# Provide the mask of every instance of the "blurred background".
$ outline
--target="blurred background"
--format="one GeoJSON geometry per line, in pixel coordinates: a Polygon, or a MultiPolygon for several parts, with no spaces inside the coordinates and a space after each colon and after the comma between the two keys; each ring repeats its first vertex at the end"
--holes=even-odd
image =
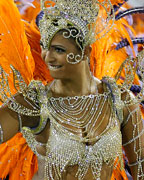
{"type": "Polygon", "coordinates": [[[132,6],[136,6],[134,7],[139,6],[144,6],[144,0],[129,0],[128,3],[132,6]]]}

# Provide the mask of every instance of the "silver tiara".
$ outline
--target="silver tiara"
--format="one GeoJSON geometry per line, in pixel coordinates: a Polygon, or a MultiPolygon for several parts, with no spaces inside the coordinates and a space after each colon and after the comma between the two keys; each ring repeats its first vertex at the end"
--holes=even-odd
{"type": "Polygon", "coordinates": [[[45,0],[41,0],[41,8],[44,12],[44,16],[40,22],[40,26],[39,26],[41,34],[41,40],[43,44],[44,48],[49,48],[51,40],[57,32],[63,29],[67,31],[68,32],[63,34],[65,38],[73,37],[75,38],[77,43],[82,51],[82,55],[81,57],[77,56],[76,61],[79,62],[83,55],[85,47],[90,44],[94,43],[98,37],[97,35],[100,33],[105,32],[101,36],[101,37],[109,31],[112,26],[114,19],[113,7],[110,1],[111,0],[104,0],[101,2],[97,0],[55,0],[51,1],[45,0]]]}

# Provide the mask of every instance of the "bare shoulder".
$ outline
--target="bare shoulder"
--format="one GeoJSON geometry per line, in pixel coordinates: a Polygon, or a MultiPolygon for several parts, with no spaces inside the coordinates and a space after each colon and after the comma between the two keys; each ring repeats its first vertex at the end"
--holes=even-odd
{"type": "Polygon", "coordinates": [[[139,106],[139,103],[135,95],[129,90],[123,90],[122,89],[121,98],[125,105],[125,107],[128,107],[133,110],[133,108],[135,108],[139,106]]]}

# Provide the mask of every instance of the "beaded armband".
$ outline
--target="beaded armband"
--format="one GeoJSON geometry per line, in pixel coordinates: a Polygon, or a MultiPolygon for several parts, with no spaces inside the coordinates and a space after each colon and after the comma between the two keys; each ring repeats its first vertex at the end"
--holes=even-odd
{"type": "Polygon", "coordinates": [[[26,107],[20,103],[16,101],[15,95],[12,94],[11,89],[9,83],[9,79],[8,75],[0,65],[0,75],[1,73],[0,80],[0,101],[2,102],[2,106],[5,105],[7,105],[9,109],[10,109],[15,112],[18,113],[18,117],[20,125],[20,130],[22,126],[21,117],[21,115],[30,116],[39,116],[40,118],[39,126],[31,130],[35,134],[37,134],[41,132],[45,126],[47,122],[48,117],[47,106],[47,92],[45,91],[45,87],[42,83],[41,81],[31,81],[30,85],[28,87],[24,80],[19,71],[17,71],[12,65],[11,68],[14,80],[13,82],[14,82],[13,86],[14,86],[16,92],[21,93],[23,96],[25,101],[32,107],[31,109],[26,107]]]}
{"type": "Polygon", "coordinates": [[[41,81],[33,81],[35,80],[31,81],[30,85],[29,86],[30,90],[28,90],[26,95],[24,96],[27,97],[33,101],[34,101],[39,104],[39,113],[38,115],[40,116],[40,120],[39,125],[35,128],[30,131],[35,134],[39,134],[45,127],[46,126],[49,115],[49,112],[47,108],[48,96],[48,92],[47,92],[45,87],[42,83],[41,81]],[[35,89],[36,94],[33,94],[33,89],[35,89]],[[37,98],[34,97],[38,96],[37,97],[37,98]]]}

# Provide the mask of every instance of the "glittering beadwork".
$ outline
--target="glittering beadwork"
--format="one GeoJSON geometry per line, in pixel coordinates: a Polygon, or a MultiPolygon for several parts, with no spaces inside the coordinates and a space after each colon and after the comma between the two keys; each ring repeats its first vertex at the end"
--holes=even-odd
{"type": "MultiPolygon", "coordinates": [[[[131,111],[130,107],[134,104],[130,101],[130,104],[125,102],[125,109],[126,107],[129,113],[129,114],[126,120],[124,120],[122,124],[122,128],[124,128],[128,123],[132,124],[133,127],[132,134],[128,141],[123,144],[124,147],[126,147],[130,145],[133,146],[133,150],[136,157],[136,161],[134,163],[130,163],[130,166],[137,166],[137,180],[139,180],[144,179],[143,169],[143,165],[144,161],[142,159],[144,158],[143,154],[144,144],[142,141],[144,134],[144,128],[143,124],[140,110],[139,106],[137,106],[131,111]]],[[[134,100],[134,98],[131,99],[134,100]]]]}
{"type": "Polygon", "coordinates": [[[66,38],[72,37],[76,39],[76,42],[82,52],[82,53],[81,57],[80,55],[69,54],[67,58],[68,62],[72,62],[68,59],[72,59],[74,58],[76,62],[74,63],[77,63],[83,59],[84,51],[85,47],[90,44],[94,43],[96,39],[96,34],[102,33],[102,31],[107,32],[112,26],[114,18],[113,8],[111,4],[110,0],[106,0],[102,2],[100,2],[97,0],[67,0],[69,1],[61,0],[52,0],[54,1],[41,0],[41,5],[43,12],[44,10],[44,15],[40,23],[41,40],[43,44],[44,48],[49,48],[51,40],[58,31],[63,29],[64,31],[63,36],[66,38]],[[100,24],[101,23],[96,23],[97,21],[99,11],[100,7],[103,8],[108,18],[104,19],[104,17],[101,17],[102,21],[102,27],[97,30],[96,29],[100,24]],[[82,46],[78,43],[81,42],[82,46]]]}
{"type": "Polygon", "coordinates": [[[27,86],[20,73],[12,66],[11,67],[14,79],[14,86],[17,91],[17,92],[22,94],[25,101],[31,106],[32,106],[32,109],[26,107],[18,102],[17,101],[15,97],[17,94],[14,96],[12,96],[10,88],[9,89],[8,75],[3,69],[0,65],[0,101],[4,104],[1,106],[7,105],[9,109],[10,109],[18,113],[20,115],[18,115],[20,122],[20,128],[22,124],[20,116],[22,115],[31,116],[39,116],[40,118],[39,126],[31,131],[36,134],[41,132],[44,128],[47,122],[48,117],[48,113],[45,108],[47,107],[47,95],[45,92],[45,86],[39,81],[31,81],[30,85],[28,86],[27,86]],[[45,97],[44,95],[45,93],[45,97]]]}
{"type": "Polygon", "coordinates": [[[53,177],[53,173],[57,177],[56,180],[61,179],[62,179],[62,174],[68,165],[69,166],[70,166],[78,164],[79,166],[76,176],[80,180],[82,180],[86,174],[89,168],[91,168],[94,178],[95,179],[99,179],[101,174],[101,171],[103,163],[105,163],[110,166],[113,166],[115,160],[118,156],[121,163],[121,167],[123,167],[122,158],[121,138],[121,134],[118,126],[111,128],[92,146],[88,146],[85,144],[75,140],[71,140],[70,136],[65,136],[61,130],[62,129],[56,130],[54,127],[52,122],[51,121],[50,136],[47,145],[47,152],[46,156],[42,156],[38,154],[36,147],[38,143],[36,141],[30,130],[26,128],[23,129],[23,134],[26,139],[29,146],[30,146],[34,153],[36,153],[40,158],[45,159],[45,180],[47,180],[53,177]]]}
{"type": "MultiPolygon", "coordinates": [[[[12,95],[9,85],[9,78],[8,80],[9,74],[6,73],[0,65],[0,101],[3,103],[10,100],[8,99],[13,96],[12,95]]],[[[14,78],[14,87],[16,90],[17,91],[21,93],[23,93],[23,91],[27,86],[24,80],[19,72],[20,71],[17,71],[11,64],[10,68],[11,66],[11,70],[14,78]]]]}
{"type": "MultiPolygon", "coordinates": [[[[109,166],[113,166],[116,158],[118,157],[121,163],[121,167],[123,167],[122,162],[122,155],[121,134],[119,126],[119,121],[115,112],[116,111],[111,111],[111,115],[109,118],[109,122],[105,129],[100,134],[95,137],[90,137],[90,134],[98,129],[101,125],[105,117],[109,110],[110,103],[107,103],[108,101],[112,103],[109,88],[106,88],[106,84],[103,84],[107,90],[104,94],[88,95],[89,96],[63,97],[55,98],[51,97],[47,99],[47,112],[49,112],[50,126],[50,134],[49,139],[46,146],[46,156],[42,156],[38,153],[37,148],[38,142],[36,141],[34,136],[29,128],[23,128],[22,132],[33,152],[39,157],[45,160],[45,167],[44,176],[46,180],[55,178],[53,176],[54,174],[57,180],[62,178],[62,174],[67,166],[75,165],[79,166],[76,176],[80,180],[84,178],[89,168],[91,168],[93,175],[94,179],[99,179],[101,174],[101,170],[104,162],[109,166]],[[76,130],[80,130],[83,129],[83,134],[90,132],[84,137],[77,135],[78,131],[76,130]],[[96,125],[97,121],[103,112],[103,117],[100,122],[96,125]],[[96,142],[93,146],[85,144],[89,142],[93,143],[96,142]],[[72,128],[75,127],[76,129],[72,128]]],[[[116,98],[115,103],[119,103],[118,93],[115,85],[115,90],[114,94],[118,94],[116,98]]],[[[114,80],[110,79],[108,80],[110,81],[114,83],[114,80]]]]}
{"type": "MultiPolygon", "coordinates": [[[[25,86],[22,85],[20,90],[18,82],[22,80],[19,73],[13,71],[16,75],[15,80],[17,79],[17,84],[16,88],[21,92],[25,100],[32,108],[30,110],[17,102],[15,97],[8,98],[5,94],[10,95],[9,89],[5,87],[8,82],[6,78],[7,74],[1,69],[2,75],[1,84],[0,84],[3,90],[1,97],[13,111],[17,112],[19,116],[22,114],[30,116],[34,116],[36,115],[41,117],[39,125],[34,131],[27,128],[22,128],[22,132],[27,141],[28,144],[36,155],[45,160],[45,179],[52,179],[54,173],[57,179],[62,179],[62,174],[67,166],[75,165],[79,165],[78,171],[76,175],[80,180],[83,179],[86,174],[88,169],[91,168],[94,178],[99,180],[103,163],[107,163],[107,165],[112,166],[114,165],[114,161],[118,156],[120,161],[122,160],[121,139],[121,134],[119,125],[121,124],[123,129],[126,124],[132,122],[133,129],[132,132],[132,136],[128,141],[124,143],[125,147],[133,143],[133,150],[136,155],[136,162],[129,164],[132,166],[137,166],[138,170],[137,179],[144,178],[142,166],[144,157],[142,153],[144,148],[141,139],[144,133],[144,130],[140,126],[140,116],[139,112],[140,110],[138,106],[134,109],[130,110],[130,106],[138,104],[139,100],[127,90],[125,86],[117,86],[115,80],[107,77],[102,80],[104,87],[104,93],[100,95],[100,93],[77,97],[55,98],[51,97],[49,90],[39,81],[32,81],[30,85],[24,89],[25,86]],[[37,146],[42,144],[36,141],[34,134],[40,133],[44,128],[49,118],[50,124],[50,136],[46,146],[46,156],[41,156],[37,151],[37,146]],[[108,124],[100,134],[94,137],[90,137],[90,133],[96,131],[102,124],[106,117],[107,112],[109,111],[109,106],[111,111],[108,124]],[[126,120],[123,121],[123,109],[125,106],[128,110],[129,114],[126,120]],[[85,136],[81,136],[76,133],[83,128],[83,133],[87,133],[85,136]],[[124,92],[128,94],[122,102],[121,97],[124,92]],[[103,115],[100,122],[95,126],[101,113],[103,115]],[[89,143],[93,143],[96,142],[93,146],[85,144],[89,143]],[[92,111],[94,107],[96,111],[92,111]],[[139,142],[138,146],[135,145],[139,142]]],[[[3,132],[1,127],[0,131],[1,143],[3,140],[3,132]]]]}
{"type": "Polygon", "coordinates": [[[117,115],[118,118],[121,124],[123,121],[123,110],[124,104],[122,100],[121,99],[121,92],[114,78],[107,77],[103,77],[102,82],[103,82],[107,85],[104,86],[106,92],[107,91],[109,90],[111,93],[112,102],[111,105],[113,108],[113,109],[117,115]]]}
{"type": "MultiPolygon", "coordinates": [[[[89,135],[93,129],[95,125],[97,120],[95,122],[92,127],[89,125],[93,122],[94,116],[97,119],[100,117],[101,113],[101,112],[97,111],[98,108],[102,110],[107,100],[108,95],[102,94],[101,96],[99,95],[92,95],[79,97],[55,98],[50,98],[48,104],[48,108],[50,113],[50,117],[51,119],[55,119],[64,124],[66,124],[70,126],[70,127],[71,128],[64,127],[64,129],[66,129],[70,131],[72,131],[72,129],[71,127],[74,127],[78,129],[86,129],[82,132],[84,133],[87,131],[89,132],[85,138],[85,139],[89,139],[89,135]],[[70,102],[75,101],[72,103],[70,102]]],[[[108,109],[108,104],[105,108],[105,111],[109,110],[108,109]]],[[[105,117],[104,115],[103,118],[105,117]]]]}
{"type": "MultiPolygon", "coordinates": [[[[126,92],[127,92],[128,97],[130,93],[129,90],[134,82],[134,78],[136,74],[136,73],[139,69],[139,75],[142,82],[144,82],[144,67],[142,63],[143,61],[144,54],[144,50],[140,51],[142,52],[139,52],[137,57],[135,58],[133,58],[130,56],[123,62],[117,73],[115,77],[116,82],[123,77],[124,81],[121,86],[121,91],[126,92]],[[124,73],[124,78],[122,74],[122,73],[124,73]]],[[[144,101],[144,83],[141,83],[141,90],[136,97],[132,98],[130,98],[130,100],[133,104],[140,103],[143,99],[144,101]]],[[[126,103],[131,103],[129,102],[128,101],[129,97],[127,98],[126,99],[126,103]]]]}
{"type": "Polygon", "coordinates": [[[136,166],[140,163],[143,163],[144,161],[144,160],[143,158],[140,162],[136,162],[128,165],[131,167],[132,166],[136,166]]]}
{"type": "MultiPolygon", "coordinates": [[[[45,87],[42,83],[43,82],[37,81],[32,81],[30,85],[29,86],[27,93],[25,94],[25,98],[26,97],[38,104],[37,107],[38,105],[39,110],[33,110],[33,112],[38,112],[37,116],[40,116],[40,119],[38,127],[37,126],[34,130],[33,128],[32,131],[34,134],[38,134],[39,133],[43,130],[46,125],[47,121],[49,117],[49,113],[47,109],[48,95],[48,94],[45,87]]],[[[36,109],[36,106],[35,107],[36,109]]],[[[33,114],[34,116],[34,113],[33,114]]]]}

